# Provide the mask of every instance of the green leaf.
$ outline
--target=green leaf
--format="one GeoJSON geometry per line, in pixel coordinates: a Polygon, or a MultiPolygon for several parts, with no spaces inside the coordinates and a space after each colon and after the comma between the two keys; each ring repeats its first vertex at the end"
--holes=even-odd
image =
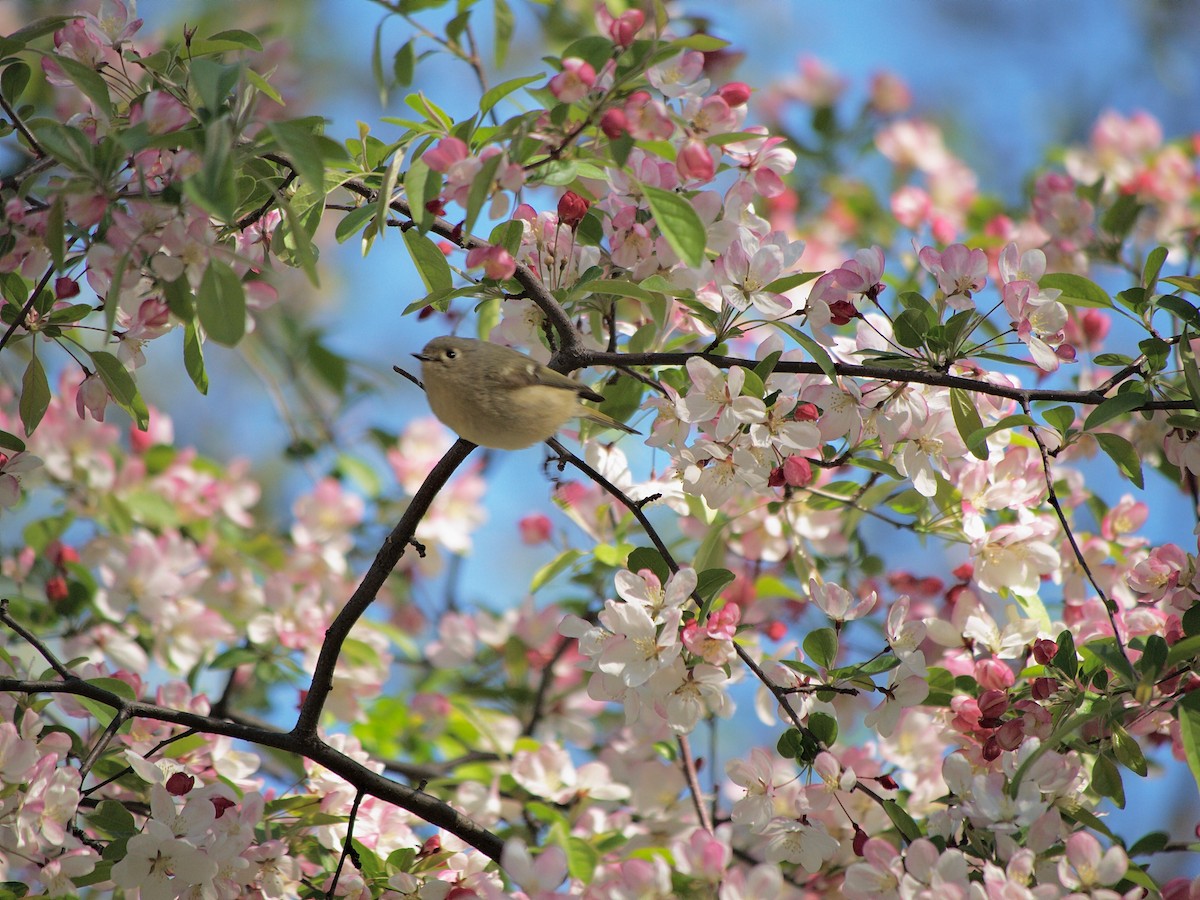
{"type": "Polygon", "coordinates": [[[831,628],[820,628],[809,633],[805,638],[802,645],[805,654],[819,666],[826,669],[831,668],[836,660],[838,649],[838,640],[837,633],[831,628]]]}
{"type": "MultiPolygon", "coordinates": [[[[970,392],[960,388],[950,388],[950,401],[953,418],[959,433],[965,443],[970,447],[969,437],[984,427],[982,421],[970,392]]],[[[985,441],[983,444],[970,449],[971,454],[980,460],[987,460],[989,452],[985,441]]]]}
{"type": "MultiPolygon", "coordinates": [[[[20,61],[14,61],[5,67],[0,77],[0,96],[4,97],[13,108],[17,107],[20,98],[29,82],[31,71],[28,65],[20,61]]],[[[4,51],[0,51],[1,56],[4,51]]]]}
{"type": "Polygon", "coordinates": [[[1055,289],[1063,292],[1057,299],[1066,305],[1097,308],[1112,308],[1114,304],[1112,298],[1096,283],[1082,276],[1071,273],[1050,273],[1040,279],[1039,286],[1045,289],[1055,289]]]}
{"type": "Polygon", "coordinates": [[[226,224],[235,224],[238,193],[234,173],[232,147],[232,132],[228,119],[220,118],[209,123],[205,129],[205,144],[199,171],[185,182],[184,188],[187,195],[205,209],[226,224]]]}
{"type": "Polygon", "coordinates": [[[809,272],[798,272],[782,276],[765,285],[763,290],[772,293],[783,293],[817,278],[823,273],[816,271],[809,272]]]}
{"type": "Polygon", "coordinates": [[[1156,299],[1156,305],[1173,313],[1194,330],[1200,330],[1200,310],[1193,304],[1183,298],[1176,295],[1167,295],[1156,299]]]}
{"type": "Polygon", "coordinates": [[[812,735],[826,748],[832,747],[837,739],[839,729],[837,720],[834,716],[818,711],[813,711],[807,718],[805,723],[812,735]]]}
{"type": "Polygon", "coordinates": [[[1143,207],[1137,200],[1135,194],[1121,194],[1109,209],[1103,215],[1101,221],[1101,229],[1116,238],[1122,239],[1130,232],[1137,217],[1143,207]]]}
{"type": "Polygon", "coordinates": [[[1198,787],[1200,787],[1200,695],[1192,693],[1185,695],[1182,701],[1177,705],[1176,710],[1180,724],[1180,738],[1188,766],[1198,787]]]}
{"type": "Polygon", "coordinates": [[[132,376],[116,356],[104,351],[92,351],[91,356],[94,367],[113,400],[132,417],[139,430],[145,430],[148,425],[148,411],[132,376]]]}
{"type": "Polygon", "coordinates": [[[368,205],[356,208],[345,215],[338,223],[335,230],[335,238],[338,243],[343,243],[360,230],[365,222],[369,220],[379,212],[376,206],[368,205]]]}
{"type": "Polygon", "coordinates": [[[493,9],[493,31],[495,66],[499,69],[504,68],[515,27],[515,17],[508,3],[503,0],[494,0],[493,9]]]}
{"type": "Polygon", "coordinates": [[[410,86],[413,80],[416,60],[413,40],[409,39],[396,52],[393,58],[393,76],[397,85],[404,86],[410,86]]]}
{"type": "Polygon", "coordinates": [[[1142,286],[1148,290],[1152,290],[1157,282],[1159,275],[1168,255],[1167,247],[1159,246],[1152,250],[1148,255],[1142,272],[1142,286]]]}
{"type": "MultiPolygon", "coordinates": [[[[413,220],[422,232],[426,231],[433,222],[434,216],[427,207],[427,203],[438,196],[442,184],[440,174],[433,172],[421,158],[419,151],[413,158],[405,175],[404,181],[405,193],[413,220]]],[[[379,227],[385,227],[382,221],[379,227]]]]}
{"type": "MultiPolygon", "coordinates": [[[[378,234],[381,239],[385,236],[390,207],[404,157],[403,153],[398,150],[393,154],[385,171],[383,180],[381,184],[375,206],[376,214],[374,232],[378,234]]],[[[371,237],[369,232],[366,236],[371,237]]]]}
{"type": "Polygon", "coordinates": [[[63,268],[65,253],[64,226],[64,203],[62,195],[56,195],[48,214],[45,227],[45,241],[47,248],[50,252],[55,268],[59,270],[63,268]]]}
{"type": "Polygon", "coordinates": [[[1180,337],[1180,360],[1183,365],[1183,383],[1187,385],[1188,395],[1192,400],[1192,406],[1200,413],[1200,367],[1196,366],[1196,356],[1192,346],[1192,335],[1188,335],[1188,326],[1184,324],[1182,333],[1180,337]]]}
{"type": "Polygon", "coordinates": [[[1118,724],[1113,723],[1112,730],[1113,749],[1118,762],[1138,775],[1144,778],[1148,773],[1148,766],[1142,750],[1136,739],[1118,724]]]}
{"type": "Polygon", "coordinates": [[[38,19],[8,35],[0,36],[0,55],[5,55],[17,53],[29,43],[38,38],[58,30],[69,21],[79,18],[79,15],[61,15],[38,19]]]}
{"type": "Polygon", "coordinates": [[[684,263],[693,268],[699,268],[703,261],[706,242],[706,233],[703,223],[689,202],[679,194],[642,184],[642,189],[657,224],[672,249],[684,263]]]}
{"type": "Polygon", "coordinates": [[[562,846],[566,856],[569,877],[586,884],[591,882],[600,859],[599,851],[591,846],[587,841],[574,835],[569,835],[562,846]]]}
{"type": "Polygon", "coordinates": [[[32,434],[47,410],[51,397],[47,378],[43,366],[35,354],[30,360],[23,376],[19,412],[26,436],[32,434]]]}
{"type": "Polygon", "coordinates": [[[1148,399],[1145,393],[1134,390],[1130,390],[1118,394],[1105,400],[1094,409],[1088,416],[1084,424],[1084,429],[1089,431],[1111,420],[1124,415],[1144,405],[1148,399]]]}
{"type": "Polygon", "coordinates": [[[107,799],[101,800],[96,810],[86,816],[88,823],[104,834],[113,839],[132,836],[138,832],[138,827],[133,816],[123,804],[114,800],[107,799]]]}
{"type": "Polygon", "coordinates": [[[1192,276],[1172,276],[1160,279],[1172,285],[1172,286],[1193,294],[1200,295],[1200,277],[1192,276]]]}
{"type": "Polygon", "coordinates": [[[1100,432],[1093,435],[1102,449],[1118,467],[1123,474],[1139,489],[1144,488],[1144,483],[1141,460],[1140,456],[1130,441],[1116,434],[1100,432]]]}
{"type": "Polygon", "coordinates": [[[671,574],[668,565],[658,550],[650,547],[639,547],[631,551],[625,564],[626,569],[635,574],[644,569],[651,571],[663,585],[667,582],[671,574]]]}
{"type": "Polygon", "coordinates": [[[295,195],[290,199],[282,194],[278,194],[275,201],[284,214],[284,222],[281,228],[277,228],[272,240],[272,249],[293,265],[298,265],[314,287],[319,286],[319,279],[316,266],[316,250],[312,241],[312,235],[319,224],[324,204],[319,202],[309,207],[307,216],[297,211],[294,201],[301,195],[295,195]]]}
{"type": "Polygon", "coordinates": [[[919,827],[909,814],[894,800],[882,800],[882,806],[892,823],[906,840],[911,842],[919,839],[922,835],[919,827]]]}
{"type": "Polygon", "coordinates": [[[53,53],[52,57],[81,92],[90,99],[98,115],[106,119],[110,113],[112,106],[107,84],[104,79],[95,69],[68,56],[53,53]]]}
{"type": "Polygon", "coordinates": [[[453,275],[445,256],[435,243],[427,236],[414,229],[403,230],[403,239],[428,293],[435,294],[451,290],[453,283],[453,275]]]}
{"type": "Polygon", "coordinates": [[[0,448],[16,452],[23,452],[26,448],[25,442],[15,435],[0,429],[0,448]]]}
{"type": "Polygon", "coordinates": [[[480,101],[480,113],[487,113],[503,98],[529,84],[542,80],[545,76],[535,75],[515,78],[505,81],[493,87],[484,93],[480,101]]]}
{"type": "Polygon", "coordinates": [[[1097,757],[1093,766],[1091,784],[1092,788],[1101,796],[1110,798],[1118,808],[1124,809],[1125,805],[1125,795],[1120,771],[1115,762],[1106,754],[1102,754],[1097,757]]]}
{"type": "Polygon", "coordinates": [[[699,615],[702,619],[707,616],[712,607],[714,600],[721,591],[735,580],[734,574],[726,569],[717,568],[713,569],[707,569],[698,574],[696,593],[704,603],[699,615]]]}
{"type": "Polygon", "coordinates": [[[204,359],[202,342],[199,329],[194,319],[186,323],[184,333],[184,355],[185,369],[196,388],[203,395],[207,394],[209,384],[204,359]]]}
{"type": "Polygon", "coordinates": [[[191,83],[204,107],[212,119],[218,116],[225,102],[241,75],[242,68],[241,64],[227,65],[211,59],[193,58],[190,67],[191,83]]]}
{"type": "Polygon", "coordinates": [[[262,52],[263,46],[258,37],[247,31],[239,29],[232,29],[222,31],[210,36],[207,40],[229,42],[257,52],[262,52]]]}
{"type": "Polygon", "coordinates": [[[529,591],[534,594],[542,587],[567,569],[584,554],[580,550],[573,548],[568,548],[557,555],[554,560],[538,569],[531,581],[529,591]]]}
{"type": "Polygon", "coordinates": [[[1072,633],[1068,630],[1063,630],[1057,638],[1058,649],[1052,660],[1052,664],[1066,675],[1068,679],[1074,679],[1078,671],[1078,655],[1074,643],[1072,633]]]}
{"type": "Polygon", "coordinates": [[[202,278],[197,295],[197,311],[200,322],[209,338],[220,344],[231,347],[237,344],[245,334],[246,318],[245,294],[240,279],[230,267],[220,260],[212,259],[202,278]]]}
{"type": "Polygon", "coordinates": [[[1066,405],[1061,405],[1042,411],[1042,418],[1061,435],[1065,437],[1074,424],[1076,415],[1074,407],[1066,405]]]}
{"type": "Polygon", "coordinates": [[[268,130],[295,170],[300,179],[312,189],[323,193],[325,180],[325,150],[330,145],[313,131],[315,124],[313,119],[302,119],[269,124],[268,130]]]}
{"type": "Polygon", "coordinates": [[[921,310],[913,309],[905,309],[894,320],[894,333],[897,343],[904,347],[911,348],[917,348],[924,345],[929,329],[929,323],[927,317],[921,310]]]}
{"type": "Polygon", "coordinates": [[[790,324],[777,320],[771,320],[770,324],[782,331],[798,343],[812,358],[831,381],[835,381],[837,377],[836,367],[827,350],[814,339],[790,324]]]}

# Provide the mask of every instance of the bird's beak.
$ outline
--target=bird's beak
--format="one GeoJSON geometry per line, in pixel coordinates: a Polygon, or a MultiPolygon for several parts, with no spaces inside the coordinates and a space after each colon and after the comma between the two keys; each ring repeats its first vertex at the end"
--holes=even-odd
{"type": "Polygon", "coordinates": [[[413,353],[412,356],[417,359],[423,361],[429,361],[429,358],[424,356],[419,353],[413,353]]]}

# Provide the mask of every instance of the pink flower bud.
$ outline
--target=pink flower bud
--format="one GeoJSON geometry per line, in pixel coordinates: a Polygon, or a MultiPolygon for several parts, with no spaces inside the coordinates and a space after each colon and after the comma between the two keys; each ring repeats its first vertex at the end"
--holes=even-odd
{"type": "Polygon", "coordinates": [[[993,659],[988,659],[975,662],[975,678],[984,689],[1003,691],[1015,684],[1015,677],[1011,669],[999,660],[993,659]]]}
{"type": "Polygon", "coordinates": [[[737,107],[746,104],[753,91],[748,84],[741,82],[730,82],[718,89],[716,93],[731,107],[737,107]]]}
{"type": "Polygon", "coordinates": [[[787,484],[794,487],[804,487],[813,481],[813,475],[811,465],[807,459],[798,455],[792,455],[787,458],[782,465],[783,475],[787,484]]]}
{"type": "Polygon", "coordinates": [[[1080,324],[1087,345],[1093,347],[1101,343],[1107,335],[1111,326],[1111,318],[1105,313],[1095,309],[1086,309],[1080,317],[1080,324]]]}
{"type": "Polygon", "coordinates": [[[104,421],[105,408],[109,397],[108,390],[98,375],[93,373],[87,376],[78,388],[76,395],[76,410],[80,419],[86,419],[86,413],[90,413],[93,419],[100,422],[104,421]]]}
{"type": "Polygon", "coordinates": [[[695,139],[689,139],[679,150],[676,161],[676,168],[683,180],[703,182],[711,180],[715,174],[715,163],[711,153],[706,145],[702,141],[695,139]]]}
{"type": "Polygon", "coordinates": [[[645,14],[639,9],[633,9],[624,13],[613,21],[608,30],[609,35],[616,46],[623,48],[630,46],[645,22],[645,14]]]}
{"type": "Polygon", "coordinates": [[[530,545],[537,545],[548,541],[552,533],[552,522],[545,514],[531,514],[519,519],[518,527],[523,543],[530,545]]]}
{"type": "Polygon", "coordinates": [[[605,136],[612,140],[619,138],[628,132],[628,120],[624,110],[613,108],[606,111],[602,116],[600,122],[600,127],[605,136]]]}

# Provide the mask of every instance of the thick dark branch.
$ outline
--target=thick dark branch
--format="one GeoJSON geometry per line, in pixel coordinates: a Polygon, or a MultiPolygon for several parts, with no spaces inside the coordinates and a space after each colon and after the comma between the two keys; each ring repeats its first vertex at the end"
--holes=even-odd
{"type": "MultiPolygon", "coordinates": [[[[970,392],[1009,399],[1020,403],[1043,402],[1047,401],[1088,405],[1097,405],[1108,399],[1106,390],[1068,390],[1019,388],[994,384],[982,380],[922,370],[842,363],[834,361],[833,366],[839,376],[963,389],[970,392]]],[[[566,359],[572,370],[592,366],[624,367],[635,366],[683,366],[690,358],[699,357],[719,368],[741,367],[752,369],[761,361],[712,354],[707,352],[633,353],[611,353],[584,349],[566,359]]],[[[823,372],[816,362],[779,361],[773,370],[780,373],[817,375],[823,372]]],[[[1190,400],[1174,401],[1149,401],[1133,411],[1174,410],[1195,409],[1190,400]]],[[[1136,370],[1129,370],[1128,375],[1136,374],[1136,370]]]]}
{"type": "Polygon", "coordinates": [[[359,586],[328,628],[314,671],[311,684],[302,704],[293,734],[314,740],[324,705],[333,687],[333,673],[342,648],[353,626],[372,603],[408,546],[413,543],[416,529],[437,494],[460,464],[476,445],[460,438],[439,461],[415,494],[400,520],[385,540],[359,586]]]}
{"type": "Polygon", "coordinates": [[[376,773],[330,746],[314,735],[281,732],[266,728],[246,725],[189,712],[128,699],[76,677],[61,681],[30,681],[0,676],[0,691],[29,694],[61,693],[90,698],[117,711],[118,716],[147,718],[179,725],[202,733],[217,734],[254,744],[300,755],[334,772],[360,791],[405,809],[424,820],[457,836],[492,859],[499,861],[503,840],[431,795],[402,785],[376,773]]]}

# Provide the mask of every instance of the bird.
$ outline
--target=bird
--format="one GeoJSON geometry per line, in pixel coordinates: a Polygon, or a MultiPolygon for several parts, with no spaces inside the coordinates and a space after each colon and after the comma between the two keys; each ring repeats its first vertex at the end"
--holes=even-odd
{"type": "Polygon", "coordinates": [[[515,349],[481,340],[455,336],[441,336],[430,341],[415,357],[419,360],[427,399],[435,417],[463,438],[483,447],[507,450],[521,449],[549,439],[570,419],[580,417],[635,435],[639,432],[596,409],[581,404],[580,399],[602,402],[605,398],[573,378],[553,370],[515,349]]]}

